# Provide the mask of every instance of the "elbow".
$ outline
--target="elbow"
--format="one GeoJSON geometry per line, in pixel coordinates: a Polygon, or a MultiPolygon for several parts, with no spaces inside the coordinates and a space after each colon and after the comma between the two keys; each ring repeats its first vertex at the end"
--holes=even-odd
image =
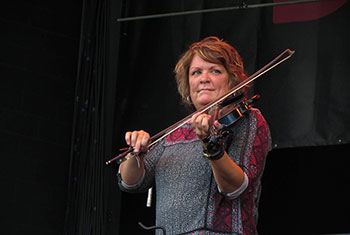
{"type": "Polygon", "coordinates": [[[226,192],[226,190],[221,190],[219,186],[218,188],[219,192],[225,196],[231,199],[234,199],[240,196],[245,190],[248,186],[249,182],[249,180],[248,176],[244,173],[243,179],[240,185],[236,186],[232,189],[230,190],[229,188],[226,192]]]}

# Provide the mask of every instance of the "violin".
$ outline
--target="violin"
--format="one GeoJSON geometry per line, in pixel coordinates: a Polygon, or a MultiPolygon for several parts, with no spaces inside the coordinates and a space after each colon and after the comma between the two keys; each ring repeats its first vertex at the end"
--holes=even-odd
{"type": "MultiPolygon", "coordinates": [[[[243,94],[236,95],[238,92],[240,90],[251,83],[255,80],[262,75],[288,59],[296,52],[289,49],[287,49],[279,55],[274,59],[256,72],[240,83],[235,86],[222,96],[215,100],[181,120],[160,132],[150,138],[151,142],[147,147],[149,148],[157,143],[190,121],[193,115],[199,113],[205,113],[214,110],[215,113],[214,118],[222,124],[226,126],[230,126],[237,122],[251,107],[252,103],[256,100],[260,98],[260,96],[256,95],[249,99],[242,99],[243,94]]],[[[121,149],[122,153],[111,159],[106,162],[107,165],[115,161],[119,164],[128,159],[134,156],[132,155],[127,157],[127,154],[133,152],[135,148],[129,147],[127,148],[121,149]]]]}
{"type": "Polygon", "coordinates": [[[260,99],[260,96],[258,93],[249,99],[246,98],[237,103],[230,109],[228,109],[227,113],[223,112],[223,110],[221,110],[221,114],[218,119],[219,123],[228,127],[231,126],[244,116],[251,108],[253,103],[257,100],[260,99]]]}

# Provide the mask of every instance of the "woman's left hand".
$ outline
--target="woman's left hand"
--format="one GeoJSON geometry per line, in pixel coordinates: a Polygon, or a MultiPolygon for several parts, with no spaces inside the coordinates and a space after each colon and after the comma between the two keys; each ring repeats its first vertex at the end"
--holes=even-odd
{"type": "Polygon", "coordinates": [[[193,129],[196,133],[198,137],[202,140],[205,138],[209,136],[209,132],[211,124],[211,115],[210,115],[203,113],[197,113],[193,115],[191,119],[191,124],[193,129]]]}

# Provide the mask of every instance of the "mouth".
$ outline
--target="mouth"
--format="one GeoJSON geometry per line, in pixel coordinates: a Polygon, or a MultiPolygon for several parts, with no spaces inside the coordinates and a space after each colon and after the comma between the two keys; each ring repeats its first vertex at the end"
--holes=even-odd
{"type": "Polygon", "coordinates": [[[210,91],[213,91],[215,89],[207,88],[201,88],[203,89],[199,89],[198,93],[210,91]]]}

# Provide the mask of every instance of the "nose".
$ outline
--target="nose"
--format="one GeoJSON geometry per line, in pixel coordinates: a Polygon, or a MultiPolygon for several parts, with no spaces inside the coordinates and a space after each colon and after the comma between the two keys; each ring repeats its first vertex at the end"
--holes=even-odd
{"type": "Polygon", "coordinates": [[[201,75],[200,79],[200,83],[204,84],[202,83],[208,83],[210,80],[208,72],[203,72],[201,75]]]}

